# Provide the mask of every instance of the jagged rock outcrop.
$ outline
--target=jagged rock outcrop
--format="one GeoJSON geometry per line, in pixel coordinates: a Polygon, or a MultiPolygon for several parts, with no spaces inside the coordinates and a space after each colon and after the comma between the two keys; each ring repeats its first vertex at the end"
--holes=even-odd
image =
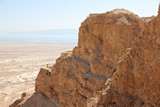
{"type": "Polygon", "coordinates": [[[160,84],[159,80],[160,76],[160,30],[160,17],[159,15],[151,21],[147,23],[146,24],[145,26],[141,31],[137,39],[136,39],[128,53],[122,58],[119,62],[117,66],[117,72],[113,75],[112,79],[112,83],[114,90],[116,90],[120,95],[125,93],[129,94],[132,98],[130,100],[134,103],[132,99],[139,99],[140,103],[145,107],[153,106],[160,107],[160,84]]]}
{"type": "Polygon", "coordinates": [[[21,98],[16,100],[15,102],[14,100],[14,103],[8,107],[18,107],[24,103],[25,101],[26,93],[22,93],[21,98]]]}
{"type": "Polygon", "coordinates": [[[117,9],[106,13],[100,14],[91,14],[81,25],[79,32],[79,37],[78,46],[73,49],[74,50],[62,53],[61,57],[57,59],[55,64],[51,67],[47,68],[41,68],[41,69],[36,79],[36,84],[35,89],[36,93],[31,98],[27,100],[23,107],[44,107],[43,104],[47,107],[46,102],[42,102],[45,101],[50,102],[50,107],[118,107],[148,107],[153,106],[158,107],[160,103],[160,84],[159,80],[160,76],[160,22],[160,16],[148,18],[141,18],[126,10],[121,9],[117,9]],[[33,99],[39,98],[38,95],[40,95],[43,100],[39,103],[33,99]],[[34,105],[31,104],[35,101],[34,105]]]}

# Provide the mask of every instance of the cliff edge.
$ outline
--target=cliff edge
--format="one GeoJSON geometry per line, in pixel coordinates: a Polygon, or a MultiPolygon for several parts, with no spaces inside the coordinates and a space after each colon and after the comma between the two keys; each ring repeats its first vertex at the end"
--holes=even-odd
{"type": "Polygon", "coordinates": [[[156,107],[160,107],[160,80],[159,82],[160,74],[160,15],[153,17],[141,18],[133,13],[123,9],[117,9],[106,13],[98,14],[90,14],[89,17],[82,22],[79,31],[79,35],[78,46],[73,49],[73,51],[63,52],[56,62],[53,66],[46,68],[41,68],[39,73],[36,79],[35,92],[33,95],[22,104],[21,103],[22,107],[91,107],[156,107]]]}

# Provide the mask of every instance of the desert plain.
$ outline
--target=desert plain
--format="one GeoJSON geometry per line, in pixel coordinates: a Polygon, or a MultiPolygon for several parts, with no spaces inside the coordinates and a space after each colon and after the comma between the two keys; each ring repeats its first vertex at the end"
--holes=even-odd
{"type": "Polygon", "coordinates": [[[0,107],[7,107],[15,100],[20,97],[23,92],[26,92],[28,97],[29,96],[34,92],[35,79],[41,67],[45,67],[47,63],[48,64],[50,65],[54,64],[55,60],[60,56],[61,52],[68,51],[66,50],[70,50],[76,45],[74,44],[67,44],[47,43],[43,43],[35,42],[37,43],[29,42],[10,43],[8,42],[0,42],[0,107]]]}

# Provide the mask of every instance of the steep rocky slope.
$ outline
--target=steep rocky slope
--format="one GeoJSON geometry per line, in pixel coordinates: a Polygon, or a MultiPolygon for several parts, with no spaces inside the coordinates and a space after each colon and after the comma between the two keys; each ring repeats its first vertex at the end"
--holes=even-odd
{"type": "Polygon", "coordinates": [[[153,106],[158,107],[160,103],[160,84],[159,80],[160,76],[160,21],[160,14],[156,17],[146,18],[141,18],[126,10],[121,9],[117,9],[106,13],[100,14],[90,14],[88,18],[81,24],[79,31],[79,37],[78,46],[73,49],[73,51],[64,52],[61,56],[52,67],[45,68],[41,68],[36,80],[35,93],[32,97],[27,100],[22,106],[25,107],[93,107],[151,107],[153,106]]]}

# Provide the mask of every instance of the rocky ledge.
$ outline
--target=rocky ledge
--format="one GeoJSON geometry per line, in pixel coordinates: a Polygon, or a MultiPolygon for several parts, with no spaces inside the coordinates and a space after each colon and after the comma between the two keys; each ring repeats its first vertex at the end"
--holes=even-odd
{"type": "Polygon", "coordinates": [[[23,103],[21,103],[21,107],[160,107],[160,38],[160,15],[150,17],[142,18],[126,10],[122,9],[118,9],[102,14],[90,14],[88,18],[82,23],[79,29],[79,37],[78,46],[73,49],[73,51],[64,52],[56,61],[56,63],[51,67],[41,69],[36,79],[35,92],[32,96],[23,103]]]}

